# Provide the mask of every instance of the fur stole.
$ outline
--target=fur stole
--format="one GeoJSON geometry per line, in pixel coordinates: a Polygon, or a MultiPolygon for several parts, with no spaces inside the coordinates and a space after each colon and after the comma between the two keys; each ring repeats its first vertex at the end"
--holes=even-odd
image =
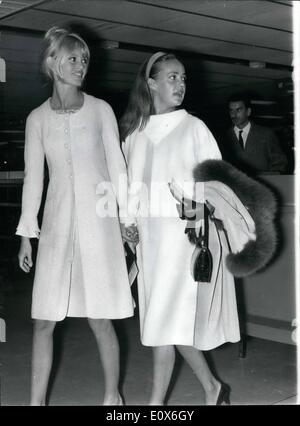
{"type": "Polygon", "coordinates": [[[239,253],[230,253],[226,259],[226,264],[229,271],[236,277],[244,277],[254,273],[266,266],[275,253],[277,242],[277,233],[274,220],[277,210],[277,201],[272,191],[261,183],[247,175],[230,164],[222,160],[206,160],[195,167],[193,172],[195,181],[203,182],[208,181],[219,181],[229,187],[236,195],[248,210],[255,223],[256,233],[256,240],[249,241],[239,253]]]}

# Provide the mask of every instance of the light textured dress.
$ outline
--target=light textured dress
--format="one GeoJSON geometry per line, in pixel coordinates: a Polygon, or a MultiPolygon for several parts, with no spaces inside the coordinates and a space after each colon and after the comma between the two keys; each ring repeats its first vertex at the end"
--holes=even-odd
{"type": "Polygon", "coordinates": [[[189,241],[185,232],[186,221],[179,218],[175,200],[171,194],[168,184],[174,179],[184,188],[187,196],[191,196],[193,192],[193,169],[195,165],[207,159],[220,159],[221,155],[214,137],[202,121],[183,110],[179,110],[169,113],[151,116],[144,130],[137,130],[126,139],[123,149],[127,160],[129,183],[129,211],[132,216],[127,219],[129,223],[136,219],[141,240],[137,247],[138,285],[141,341],[146,346],[181,345],[193,346],[202,350],[208,350],[227,342],[236,342],[240,339],[234,282],[232,275],[225,269],[225,258],[218,254],[218,259],[221,259],[221,268],[215,269],[210,283],[196,283],[193,279],[190,268],[192,255],[195,248],[189,241]]]}
{"type": "Polygon", "coordinates": [[[104,101],[84,93],[84,105],[74,113],[59,114],[51,109],[49,99],[29,114],[26,124],[25,151],[25,174],[22,199],[22,213],[17,230],[18,235],[30,237],[39,237],[39,241],[32,300],[32,318],[58,321],[67,316],[116,319],[133,316],[133,306],[117,212],[117,202],[122,207],[127,194],[122,195],[118,188],[120,174],[126,174],[126,164],[120,148],[116,119],[110,106],[104,101]],[[113,183],[115,190],[113,199],[114,217],[99,217],[96,211],[96,205],[102,195],[96,194],[98,185],[104,182],[113,183]],[[44,162],[46,156],[49,172],[49,182],[40,235],[37,219],[43,188],[44,162]]]}

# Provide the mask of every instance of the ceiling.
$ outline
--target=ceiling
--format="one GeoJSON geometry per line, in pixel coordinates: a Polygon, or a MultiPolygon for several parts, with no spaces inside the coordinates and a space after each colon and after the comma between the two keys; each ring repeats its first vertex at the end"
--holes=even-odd
{"type": "Polygon", "coordinates": [[[48,0],[44,1],[22,0],[0,0],[0,56],[6,61],[6,83],[0,83],[0,127],[22,124],[27,114],[47,97],[50,91],[40,76],[39,55],[43,35],[52,25],[71,26],[85,37],[92,49],[93,60],[89,73],[86,90],[111,102],[118,115],[124,107],[130,88],[140,65],[151,53],[160,50],[175,51],[185,64],[188,77],[187,102],[191,110],[211,109],[223,104],[232,92],[246,89],[253,92],[258,100],[268,100],[276,98],[279,88],[291,80],[293,60],[293,27],[292,22],[293,6],[291,1],[213,0],[48,0]]]}

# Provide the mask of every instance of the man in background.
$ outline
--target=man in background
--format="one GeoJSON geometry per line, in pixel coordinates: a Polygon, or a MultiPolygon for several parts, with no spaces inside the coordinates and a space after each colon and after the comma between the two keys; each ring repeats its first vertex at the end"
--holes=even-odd
{"type": "Polygon", "coordinates": [[[243,93],[238,93],[231,96],[228,102],[229,112],[233,125],[227,132],[222,154],[224,159],[241,170],[251,174],[267,173],[270,174],[282,174],[286,173],[288,165],[287,159],[281,148],[278,140],[274,132],[270,129],[256,124],[250,119],[251,111],[251,102],[247,95],[243,93]]]}

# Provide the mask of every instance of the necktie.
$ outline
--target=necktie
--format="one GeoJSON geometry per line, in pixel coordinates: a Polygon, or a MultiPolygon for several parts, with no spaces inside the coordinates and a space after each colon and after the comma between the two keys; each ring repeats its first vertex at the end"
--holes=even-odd
{"type": "Polygon", "coordinates": [[[239,136],[238,141],[242,149],[244,149],[244,146],[242,134],[243,130],[239,130],[239,136]]]}

